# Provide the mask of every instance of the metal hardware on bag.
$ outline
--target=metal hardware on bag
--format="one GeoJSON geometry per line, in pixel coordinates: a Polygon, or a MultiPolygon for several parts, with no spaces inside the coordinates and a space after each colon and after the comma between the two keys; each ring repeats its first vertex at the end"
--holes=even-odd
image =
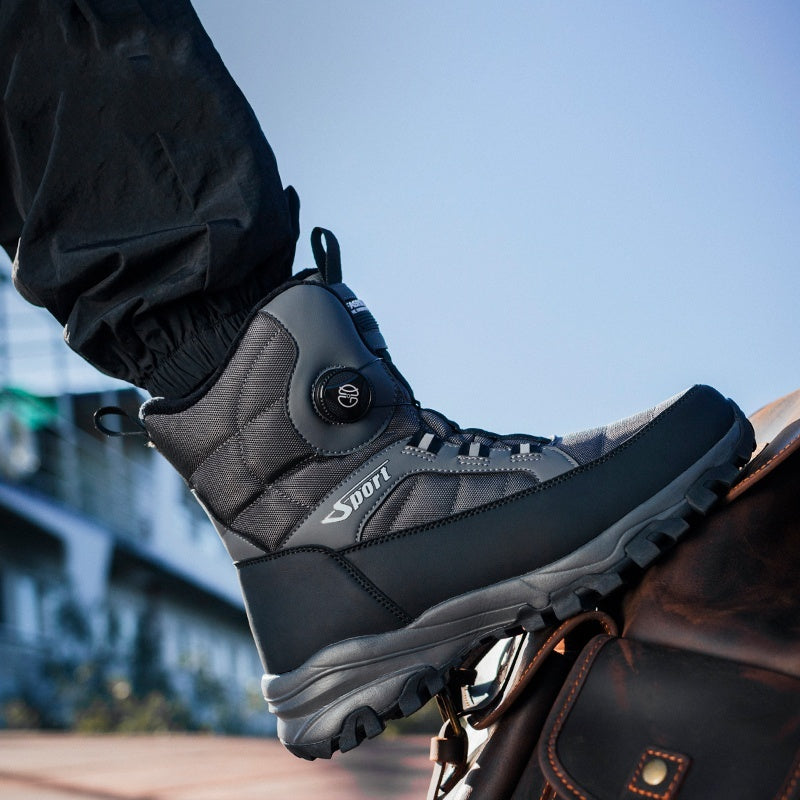
{"type": "Polygon", "coordinates": [[[650,786],[658,786],[665,780],[669,772],[667,765],[661,758],[653,758],[644,765],[641,775],[643,781],[650,786]]]}
{"type": "Polygon", "coordinates": [[[449,718],[443,725],[438,736],[431,739],[430,758],[435,764],[426,800],[439,800],[447,795],[467,772],[468,745],[466,732],[456,718],[457,728],[453,728],[452,724],[449,718]]]}
{"type": "Polygon", "coordinates": [[[435,696],[444,723],[438,736],[431,738],[430,759],[435,765],[426,800],[439,800],[447,795],[467,772],[468,744],[467,734],[461,723],[460,714],[464,712],[457,707],[454,696],[459,696],[461,687],[476,679],[474,670],[458,669],[452,672],[448,685],[435,696]]]}
{"type": "Polygon", "coordinates": [[[437,704],[444,721],[450,724],[456,735],[464,732],[454,703],[446,689],[436,695],[437,704]]]}
{"type": "Polygon", "coordinates": [[[467,743],[465,731],[461,729],[453,734],[451,724],[448,720],[443,727],[439,736],[431,738],[430,755],[430,760],[438,764],[447,765],[457,765],[467,760],[467,743]]]}
{"type": "MultiPolygon", "coordinates": [[[[603,612],[591,611],[572,618],[558,626],[533,634],[520,635],[481,652],[475,652],[469,662],[476,667],[451,670],[446,687],[436,697],[444,724],[438,736],[431,740],[431,759],[435,763],[427,800],[443,800],[456,789],[473,764],[470,758],[470,747],[480,764],[480,736],[499,720],[537,673],[540,665],[568,637],[575,644],[565,644],[559,659],[567,658],[572,649],[580,651],[585,632],[576,637],[574,632],[588,623],[590,628],[599,628],[608,635],[617,635],[617,629],[613,620],[603,612]],[[497,676],[487,682],[487,670],[483,669],[484,659],[497,676]],[[470,739],[467,732],[476,736],[470,739]],[[465,727],[462,718],[469,724],[465,727]]],[[[541,796],[543,800],[556,795],[548,793],[541,796]]]]}

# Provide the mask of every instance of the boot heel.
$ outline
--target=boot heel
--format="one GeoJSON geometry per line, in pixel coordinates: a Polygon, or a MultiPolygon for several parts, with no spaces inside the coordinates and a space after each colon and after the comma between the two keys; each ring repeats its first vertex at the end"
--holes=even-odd
{"type": "Polygon", "coordinates": [[[267,673],[280,674],[294,670],[327,645],[357,636],[382,633],[399,628],[408,623],[411,618],[343,557],[325,548],[308,547],[295,549],[239,563],[239,577],[249,621],[262,662],[267,673]]]}

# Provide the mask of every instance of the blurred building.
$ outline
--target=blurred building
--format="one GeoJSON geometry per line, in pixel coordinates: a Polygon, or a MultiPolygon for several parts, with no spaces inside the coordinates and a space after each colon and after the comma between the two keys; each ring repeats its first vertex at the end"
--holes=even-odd
{"type": "Polygon", "coordinates": [[[0,288],[0,473],[0,725],[3,707],[18,698],[41,714],[45,708],[48,724],[68,724],[82,706],[108,692],[119,701],[151,689],[182,703],[189,725],[256,733],[274,732],[274,725],[258,689],[262,669],[250,636],[233,566],[209,521],[172,468],[140,437],[108,438],[95,431],[91,415],[99,406],[118,405],[134,416],[142,399],[134,389],[97,377],[103,391],[72,390],[57,361],[73,359],[49,320],[11,296],[8,282],[0,288]],[[91,691],[81,691],[80,682],[94,681],[91,691]]]}

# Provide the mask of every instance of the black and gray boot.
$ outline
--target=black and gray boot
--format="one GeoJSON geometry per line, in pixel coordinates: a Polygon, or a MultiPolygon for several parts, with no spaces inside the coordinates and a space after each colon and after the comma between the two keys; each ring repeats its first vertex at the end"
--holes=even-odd
{"type": "Polygon", "coordinates": [[[179,405],[157,398],[144,405],[141,416],[152,441],[185,478],[209,514],[237,567],[251,625],[265,669],[263,693],[279,720],[279,737],[292,752],[306,758],[327,757],[380,733],[387,719],[411,714],[443,686],[444,677],[474,649],[521,629],[536,630],[592,606],[683,536],[693,515],[706,513],[734,479],[753,448],[752,429],[735,404],[708,387],[697,386],[645,412],[612,425],[554,439],[462,429],[437,412],[422,409],[390,358],[374,317],[341,279],[337,244],[330,233],[316,228],[311,237],[319,270],[282,286],[254,315],[230,359],[208,385],[179,405]]]}

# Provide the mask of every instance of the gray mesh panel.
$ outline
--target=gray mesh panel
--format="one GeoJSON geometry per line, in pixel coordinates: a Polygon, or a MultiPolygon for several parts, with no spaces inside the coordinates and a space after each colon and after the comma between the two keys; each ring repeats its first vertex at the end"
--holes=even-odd
{"type": "Polygon", "coordinates": [[[535,485],[536,480],[532,475],[520,471],[503,473],[471,473],[459,474],[424,473],[408,477],[401,481],[369,519],[362,532],[362,540],[366,540],[426,523],[446,518],[456,513],[472,509],[512,495],[535,485]]]}
{"type": "Polygon", "coordinates": [[[529,442],[534,443],[538,443],[536,437],[522,434],[514,434],[510,435],[504,436],[497,444],[510,448],[512,445],[529,442]]]}
{"type": "Polygon", "coordinates": [[[538,437],[526,434],[513,434],[502,436],[479,429],[458,429],[442,415],[430,409],[422,409],[421,414],[425,426],[438,436],[449,443],[459,445],[475,442],[502,449],[510,449],[511,445],[524,442],[529,442],[538,446],[541,442],[538,437]]]}
{"type": "Polygon", "coordinates": [[[602,451],[605,428],[596,428],[556,439],[556,446],[568,454],[579,464],[585,464],[599,457],[602,451]]]}
{"type": "Polygon", "coordinates": [[[394,530],[393,524],[417,482],[411,479],[405,479],[399,483],[389,495],[372,514],[363,528],[361,538],[365,540],[379,536],[394,530]]]}
{"type": "Polygon", "coordinates": [[[536,484],[536,479],[529,473],[516,472],[508,473],[473,475],[467,475],[461,476],[459,491],[451,513],[456,513],[484,505],[528,488],[536,484]]]}
{"type": "Polygon", "coordinates": [[[415,482],[405,502],[392,522],[392,530],[400,530],[433,521],[448,515],[458,494],[460,480],[458,476],[429,473],[415,476],[407,480],[415,482]]]}
{"type": "Polygon", "coordinates": [[[449,421],[440,414],[427,409],[421,409],[421,415],[423,420],[428,427],[438,436],[443,439],[448,440],[454,432],[454,428],[449,423],[449,421]]]}
{"type": "MultiPolygon", "coordinates": [[[[241,425],[262,411],[266,401],[274,401],[287,395],[290,376],[295,363],[296,348],[289,334],[285,331],[276,327],[273,333],[264,332],[265,341],[247,372],[242,376],[236,399],[237,420],[241,425]]],[[[258,318],[271,319],[260,314],[258,318]]],[[[275,327],[275,322],[270,322],[275,327]]]]}
{"type": "Polygon", "coordinates": [[[507,473],[507,478],[504,490],[504,496],[508,497],[519,492],[532,487],[538,483],[537,479],[530,473],[519,471],[507,473]]]}
{"type": "Polygon", "coordinates": [[[506,475],[502,473],[480,475],[477,480],[469,476],[463,476],[459,479],[458,492],[454,502],[451,506],[451,513],[461,512],[493,501],[504,496],[504,490],[506,482],[506,475]]]}
{"type": "Polygon", "coordinates": [[[156,445],[201,494],[216,517],[229,526],[239,514],[243,531],[269,547],[307,513],[307,508],[295,499],[270,490],[266,485],[274,474],[310,456],[313,452],[292,426],[285,408],[288,382],[296,359],[296,346],[290,335],[271,317],[257,314],[221,378],[208,393],[188,410],[172,414],[147,416],[147,426],[156,445]]]}
{"type": "Polygon", "coordinates": [[[277,547],[333,487],[343,480],[370,457],[398,439],[406,437],[418,429],[419,423],[413,408],[402,406],[397,410],[385,432],[372,443],[347,456],[340,457],[310,458],[277,479],[246,507],[231,524],[232,528],[251,537],[255,541],[269,549],[277,547]]]}
{"type": "Polygon", "coordinates": [[[677,395],[652,408],[606,426],[568,435],[556,441],[556,446],[571,456],[580,464],[585,464],[605,455],[628,439],[651,422],[661,413],[673,404],[681,395],[677,395]]]}
{"type": "Polygon", "coordinates": [[[283,396],[249,422],[243,430],[241,437],[241,456],[253,474],[259,477],[262,482],[266,483],[289,464],[308,455],[310,449],[293,427],[287,415],[285,402],[283,396]]]}

